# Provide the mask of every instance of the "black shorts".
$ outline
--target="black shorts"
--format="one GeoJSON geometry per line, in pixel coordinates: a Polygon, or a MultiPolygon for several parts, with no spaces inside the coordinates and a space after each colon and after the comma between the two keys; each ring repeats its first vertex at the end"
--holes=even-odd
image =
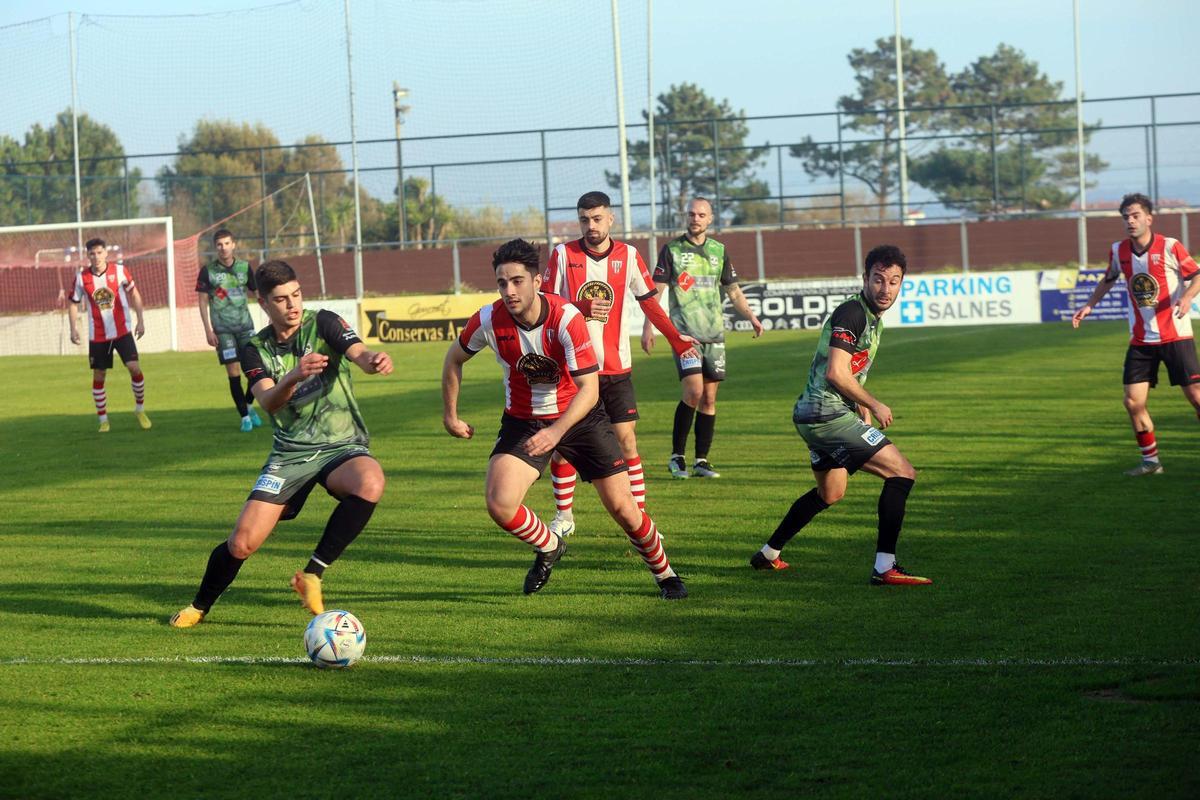
{"type": "Polygon", "coordinates": [[[127,364],[138,359],[138,353],[135,340],[132,332],[116,339],[103,342],[89,342],[89,366],[93,369],[107,370],[112,368],[114,350],[120,355],[122,362],[127,364]]]}
{"type": "Polygon", "coordinates": [[[604,409],[611,423],[635,421],[639,418],[634,390],[630,374],[626,373],[618,375],[599,375],[599,405],[604,409]]]}
{"type": "Polygon", "coordinates": [[[1159,362],[1166,364],[1170,385],[1183,386],[1200,382],[1200,367],[1193,339],[1190,338],[1156,345],[1129,345],[1124,363],[1123,384],[1149,383],[1152,389],[1157,385],[1159,362]]]}
{"type": "MultiPolygon", "coordinates": [[[[627,470],[626,462],[608,419],[601,406],[597,404],[583,419],[567,431],[554,449],[577,470],[581,479],[587,482],[616,474],[627,470]]],[[[523,451],[522,444],[540,430],[550,426],[554,420],[542,419],[521,419],[506,414],[502,415],[501,428],[491,456],[506,454],[515,456],[536,469],[541,475],[550,459],[551,453],[533,457],[523,451]]]]}
{"type": "Polygon", "coordinates": [[[725,342],[699,343],[695,347],[700,357],[698,361],[693,359],[685,363],[678,353],[674,355],[677,371],[681,380],[689,375],[702,374],[704,382],[719,382],[724,381],[726,376],[725,369],[726,358],[725,351],[725,342]]]}

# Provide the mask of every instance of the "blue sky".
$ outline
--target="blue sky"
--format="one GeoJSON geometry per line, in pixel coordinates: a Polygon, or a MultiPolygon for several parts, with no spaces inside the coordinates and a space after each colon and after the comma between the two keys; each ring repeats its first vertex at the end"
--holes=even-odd
{"type": "MultiPolygon", "coordinates": [[[[199,117],[262,120],[289,143],[310,132],[335,140],[348,137],[344,95],[345,61],[340,46],[341,2],[314,0],[248,15],[132,21],[102,15],[161,15],[164,4],[145,0],[18,0],[0,4],[1,27],[52,16],[52,29],[65,35],[67,10],[97,16],[79,35],[90,56],[81,60],[80,91],[85,111],[115,128],[130,152],[169,152],[199,117]],[[130,86],[99,73],[98,60],[145,72],[146,82],[130,86]],[[146,43],[162,30],[197,32],[203,41],[146,43]],[[248,18],[262,24],[253,31],[237,29],[248,18]]],[[[608,2],[582,4],[558,0],[354,0],[355,81],[359,139],[392,136],[391,82],[398,79],[413,90],[405,136],[611,123],[614,103],[608,2]]],[[[848,0],[842,3],[772,0],[658,2],[654,4],[654,83],[657,91],[687,80],[752,115],[824,112],[854,88],[846,53],[893,32],[892,0],[848,0]]],[[[1200,3],[1177,0],[1081,0],[1083,90],[1090,98],[1200,91],[1194,41],[1200,18],[1200,3]]],[[[934,49],[952,72],[1004,42],[1023,50],[1071,96],[1074,92],[1071,0],[902,0],[902,32],[920,47],[934,49]]],[[[0,101],[6,108],[0,131],[17,137],[34,121],[46,122],[65,105],[61,85],[69,73],[54,41],[36,85],[27,80],[28,58],[7,58],[0,101]]],[[[632,122],[646,105],[645,0],[626,0],[621,4],[627,107],[632,122]]],[[[1144,174],[1140,133],[1099,144],[1127,181],[1144,174]]],[[[259,7],[253,0],[181,1],[170,5],[172,13],[210,14],[259,7]]],[[[1196,129],[1176,129],[1159,146],[1183,167],[1195,145],[1196,129]]],[[[1142,123],[1146,104],[1124,103],[1093,109],[1106,122],[1142,123]]],[[[1200,102],[1193,100],[1160,106],[1160,118],[1200,120],[1200,102]]],[[[379,165],[380,195],[393,149],[364,147],[364,165],[379,165]]],[[[463,142],[463,159],[506,155],[502,143],[463,142]]],[[[562,137],[551,145],[565,155],[596,150],[582,135],[577,142],[562,137]]],[[[794,141],[800,132],[763,124],[760,135],[774,142],[794,141]]],[[[0,27],[1,44],[14,31],[0,27]]]]}

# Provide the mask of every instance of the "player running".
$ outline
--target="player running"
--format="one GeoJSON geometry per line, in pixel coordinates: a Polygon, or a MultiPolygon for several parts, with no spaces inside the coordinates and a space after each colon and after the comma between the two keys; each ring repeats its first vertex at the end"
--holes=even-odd
{"type": "MultiPolygon", "coordinates": [[[[599,400],[610,421],[626,463],[632,492],[640,510],[645,508],[645,480],[635,434],[636,421],[639,417],[631,376],[632,365],[627,328],[628,293],[640,304],[646,318],[643,330],[643,346],[648,354],[653,343],[652,325],[660,330],[683,361],[700,363],[691,337],[680,335],[658,302],[653,282],[641,256],[633,246],[609,237],[614,218],[609,195],[595,190],[580,197],[576,205],[582,238],[558,245],[551,251],[543,284],[547,294],[555,294],[576,306],[585,316],[599,367],[599,400]]],[[[550,462],[557,512],[549,527],[556,535],[567,536],[574,532],[573,497],[578,474],[572,465],[555,452],[550,462]]]]}
{"type": "Polygon", "coordinates": [[[869,582],[874,585],[926,585],[932,580],[908,574],[895,560],[896,545],[905,513],[906,501],[915,481],[915,469],[881,431],[870,424],[872,413],[883,430],[893,422],[892,410],[863,388],[879,344],[883,313],[896,302],[906,270],[906,258],[897,246],[884,245],[875,248],[866,256],[863,292],[839,305],[823,325],[807,383],[793,410],[793,424],[808,446],[817,487],[795,501],[765,546],[750,559],[751,566],[760,570],[783,570],[790,566],[780,558],[782,549],[812,518],[844,496],[849,476],[861,468],[885,480],[878,504],[879,518],[875,563],[869,582]]]}
{"type": "Polygon", "coordinates": [[[169,619],[172,626],[185,629],[201,622],[221,594],[230,586],[245,560],[261,546],[281,519],[293,519],[299,514],[312,488],[320,483],[338,502],[307,565],[293,576],[291,584],[306,609],[314,615],[324,612],[321,580],[324,572],[364,529],[382,495],[385,483],[384,472],[368,450],[368,433],[354,397],[350,363],[357,365],[364,373],[388,375],[393,365],[387,353],[368,351],[350,325],[332,311],[303,311],[301,289],[293,269],[284,261],[270,261],[257,269],[258,301],[271,323],[253,336],[241,352],[241,362],[254,396],[271,417],[274,438],[271,452],[229,538],[213,549],[194,601],[169,619]]]}
{"type": "Polygon", "coordinates": [[[80,340],[74,306],[87,307],[89,334],[89,364],[93,371],[92,395],[99,421],[98,433],[109,433],[110,425],[107,413],[106,372],[113,367],[113,351],[119,354],[130,375],[135,404],[135,417],[141,429],[148,430],[153,426],[144,410],[145,382],[140,367],[135,339],[140,339],[145,333],[143,303],[131,273],[119,262],[107,262],[107,243],[98,237],[87,241],[85,247],[90,266],[77,273],[70,300],[71,304],[66,310],[72,344],[78,344],[80,340]],[[131,330],[129,323],[129,309],[136,315],[136,322],[131,330]]]}
{"type": "Polygon", "coordinates": [[[443,370],[444,427],[454,437],[470,439],[475,429],[459,417],[457,406],[462,377],[462,365],[486,346],[491,347],[504,372],[506,406],[487,470],[486,501],[489,514],[502,529],[535,548],[535,560],[524,581],[524,594],[534,594],[544,587],[566,548],[564,538],[550,530],[523,501],[531,485],[541,476],[552,451],[559,450],[578,470],[583,480],[592,482],[604,506],[626,534],[653,575],[663,599],[676,600],[687,597],[685,585],[671,567],[653,520],[637,506],[632,494],[626,465],[607,417],[598,404],[598,362],[582,312],[559,297],[542,294],[538,249],[520,238],[500,246],[492,256],[501,299],[476,311],[446,354],[443,370]]]}
{"type": "Polygon", "coordinates": [[[240,387],[239,353],[256,332],[247,302],[256,299],[254,276],[248,261],[236,258],[236,242],[230,230],[220,229],[212,236],[217,257],[200,269],[196,284],[199,311],[208,344],[216,349],[218,360],[225,368],[233,401],[241,419],[240,430],[246,433],[263,423],[251,404],[254,398],[240,387]]]}
{"type": "Polygon", "coordinates": [[[1135,193],[1124,196],[1120,208],[1129,238],[1112,244],[1109,268],[1087,302],[1073,314],[1072,325],[1076,329],[1123,274],[1129,297],[1130,341],[1123,368],[1124,400],[1142,456],[1141,463],[1123,474],[1134,477],[1162,473],[1153,422],[1147,408],[1149,390],[1157,385],[1159,363],[1166,364],[1170,384],[1179,386],[1200,417],[1200,362],[1197,358],[1189,313],[1192,302],[1200,291],[1197,265],[1180,242],[1172,238],[1152,233],[1153,203],[1146,195],[1135,193]]]}

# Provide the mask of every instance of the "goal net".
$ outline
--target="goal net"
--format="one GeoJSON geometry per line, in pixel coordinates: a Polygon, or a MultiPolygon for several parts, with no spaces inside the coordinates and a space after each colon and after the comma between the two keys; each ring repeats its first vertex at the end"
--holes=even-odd
{"type": "MultiPolygon", "coordinates": [[[[145,335],[138,343],[140,352],[207,350],[195,287],[200,268],[216,256],[211,236],[218,230],[230,229],[238,243],[237,257],[249,261],[253,268],[274,257],[286,259],[296,267],[307,296],[315,299],[325,293],[326,276],[308,178],[303,175],[247,207],[192,234],[176,240],[172,217],[0,227],[0,355],[86,355],[86,342],[71,344],[66,314],[76,274],[88,264],[83,244],[96,237],[104,240],[109,250],[109,262],[121,262],[133,277],[145,309],[145,335]]],[[[251,312],[258,326],[266,323],[260,310],[252,303],[251,312]]]]}

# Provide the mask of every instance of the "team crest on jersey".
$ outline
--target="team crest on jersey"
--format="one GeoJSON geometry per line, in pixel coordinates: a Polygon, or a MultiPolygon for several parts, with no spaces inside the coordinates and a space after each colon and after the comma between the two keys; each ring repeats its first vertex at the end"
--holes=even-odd
{"type": "Polygon", "coordinates": [[[609,263],[614,273],[615,274],[619,274],[623,265],[623,261],[619,260],[610,260],[609,263]]]}
{"type": "Polygon", "coordinates": [[[114,293],[104,285],[96,289],[93,293],[92,298],[95,304],[100,310],[105,311],[112,309],[115,299],[114,293]]]}
{"type": "MultiPolygon", "coordinates": [[[[602,299],[611,303],[614,299],[615,295],[612,288],[604,281],[597,280],[593,280],[585,283],[581,286],[577,294],[577,301],[602,299]]],[[[596,317],[589,316],[589,319],[595,319],[596,317]]]]}
{"type": "Polygon", "coordinates": [[[1153,276],[1145,273],[1138,273],[1133,276],[1130,282],[1130,291],[1135,303],[1142,307],[1152,307],[1156,305],[1159,292],[1159,284],[1153,276]]]}
{"type": "Polygon", "coordinates": [[[526,353],[518,360],[516,367],[519,372],[524,375],[530,385],[541,384],[553,385],[558,383],[560,378],[560,371],[557,362],[546,356],[535,353],[526,353]]]}

